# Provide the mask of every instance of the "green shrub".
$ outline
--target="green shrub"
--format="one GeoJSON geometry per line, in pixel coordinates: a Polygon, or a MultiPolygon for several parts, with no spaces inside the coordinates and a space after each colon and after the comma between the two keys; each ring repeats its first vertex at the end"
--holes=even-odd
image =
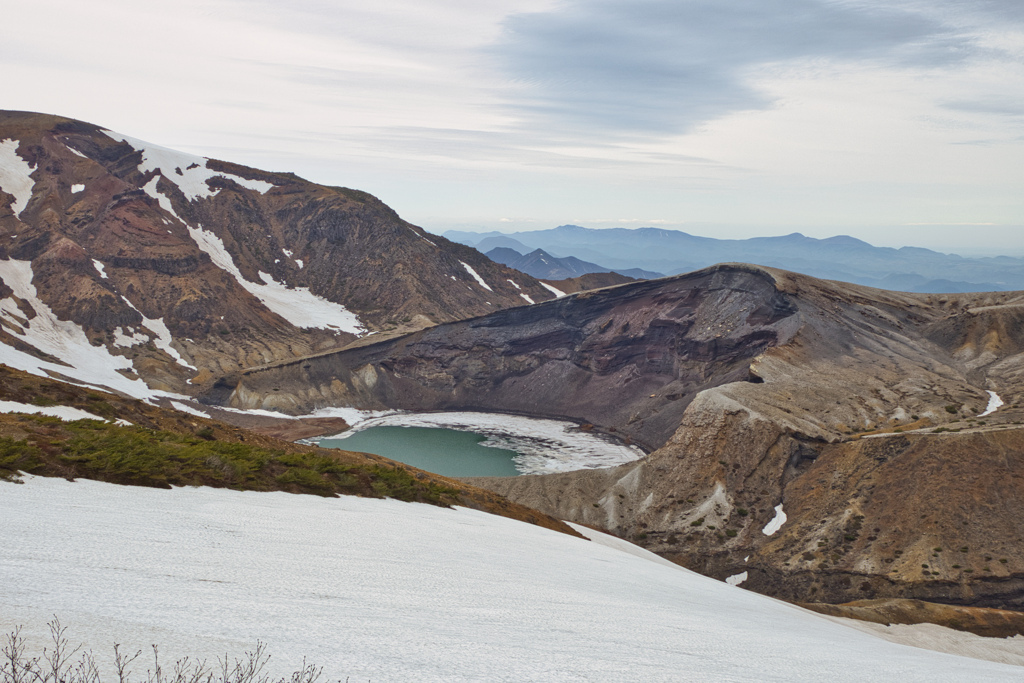
{"type": "Polygon", "coordinates": [[[95,420],[64,422],[58,418],[25,414],[16,418],[32,435],[24,441],[0,437],[0,478],[14,479],[18,471],[55,476],[91,478],[115,483],[161,487],[195,485],[206,485],[252,490],[286,490],[327,496],[342,494],[381,496],[446,505],[456,502],[461,494],[459,489],[434,482],[422,474],[414,475],[405,469],[378,464],[348,464],[337,458],[311,450],[290,452],[248,444],[217,441],[211,427],[204,427],[195,434],[148,429],[140,426],[122,426],[95,420]]]}
{"type": "Polygon", "coordinates": [[[334,487],[332,483],[324,478],[321,474],[311,469],[296,467],[292,467],[282,474],[276,477],[276,481],[283,485],[295,484],[303,489],[324,494],[329,494],[334,493],[334,487]]]}
{"type": "Polygon", "coordinates": [[[36,446],[29,444],[25,441],[2,437],[0,441],[0,479],[15,479],[18,471],[26,471],[31,472],[39,466],[40,462],[39,458],[40,452],[36,446]]]}

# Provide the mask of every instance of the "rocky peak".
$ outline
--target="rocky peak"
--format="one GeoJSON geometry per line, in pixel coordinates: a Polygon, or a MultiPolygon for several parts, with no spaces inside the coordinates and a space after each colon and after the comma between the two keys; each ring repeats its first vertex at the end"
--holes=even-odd
{"type": "MultiPolygon", "coordinates": [[[[11,268],[26,273],[35,296],[60,320],[76,325],[84,336],[113,356],[124,358],[145,377],[185,393],[206,376],[343,346],[358,337],[411,325],[430,325],[549,299],[555,295],[533,278],[493,262],[475,250],[429,234],[405,221],[378,199],[361,191],[316,185],[291,174],[272,173],[171,150],[75,120],[23,112],[0,112],[0,259],[28,264],[11,268]]],[[[33,332],[27,329],[21,340],[32,347],[33,332]]]]}

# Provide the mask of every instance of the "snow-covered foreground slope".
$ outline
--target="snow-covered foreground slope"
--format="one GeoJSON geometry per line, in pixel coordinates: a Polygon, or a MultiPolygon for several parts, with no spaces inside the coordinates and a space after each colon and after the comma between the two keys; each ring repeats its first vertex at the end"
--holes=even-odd
{"type": "Polygon", "coordinates": [[[257,493],[195,488],[168,491],[30,477],[24,486],[0,482],[0,627],[26,623],[26,635],[41,646],[45,620],[57,613],[72,635],[103,655],[115,641],[133,649],[159,643],[164,661],[187,654],[239,653],[259,638],[267,642],[276,674],[299,667],[303,655],[320,664],[331,679],[386,681],[913,681],[1020,681],[1023,669],[896,645],[777,601],[618,549],[475,511],[357,498],[325,499],[281,493],[257,493]]]}

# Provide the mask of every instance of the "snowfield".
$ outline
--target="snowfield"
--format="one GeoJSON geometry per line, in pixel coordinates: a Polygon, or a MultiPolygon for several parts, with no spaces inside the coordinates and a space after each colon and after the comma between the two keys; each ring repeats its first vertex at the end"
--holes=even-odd
{"type": "Polygon", "coordinates": [[[31,646],[43,647],[46,621],[58,614],[76,644],[81,641],[108,661],[113,642],[132,652],[157,642],[165,663],[188,654],[209,658],[240,653],[261,638],[268,644],[274,676],[299,668],[303,656],[325,667],[325,679],[381,682],[565,681],[1021,681],[1024,669],[898,645],[781,602],[706,578],[646,555],[640,548],[626,553],[617,538],[591,542],[477,511],[350,497],[334,498],[200,488],[162,490],[29,477],[24,485],[0,482],[0,579],[0,628],[23,624],[31,646]]]}
{"type": "Polygon", "coordinates": [[[544,474],[585,469],[612,467],[637,460],[645,455],[640,448],[597,434],[581,431],[575,423],[505,414],[465,412],[412,413],[396,412],[386,415],[355,421],[344,415],[352,429],[338,435],[321,437],[327,439],[343,439],[364,429],[377,426],[436,427],[473,432],[489,437],[479,445],[513,450],[520,454],[513,458],[514,465],[521,474],[544,474]]]}
{"type": "Polygon", "coordinates": [[[0,142],[0,188],[5,192],[14,196],[14,201],[11,208],[15,216],[19,216],[29,202],[31,198],[35,183],[30,174],[36,169],[19,156],[16,151],[20,143],[18,140],[6,139],[0,142]]]}

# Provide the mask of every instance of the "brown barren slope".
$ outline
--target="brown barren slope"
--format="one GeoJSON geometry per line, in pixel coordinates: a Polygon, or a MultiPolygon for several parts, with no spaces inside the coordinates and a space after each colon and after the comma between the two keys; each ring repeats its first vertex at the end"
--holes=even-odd
{"type": "MultiPolygon", "coordinates": [[[[491,261],[473,249],[427,233],[406,222],[380,200],[362,191],[313,184],[289,173],[273,173],[129,142],[95,125],[67,118],[24,112],[0,111],[0,140],[17,141],[16,155],[31,167],[32,195],[18,216],[13,212],[14,196],[0,189],[0,258],[31,262],[37,294],[60,318],[80,325],[92,342],[133,360],[136,371],[155,387],[192,395],[205,379],[249,367],[341,347],[355,339],[354,332],[303,326],[309,323],[274,312],[228,271],[233,268],[211,260],[209,243],[222,247],[245,282],[262,287],[270,279],[289,289],[305,289],[356,314],[369,332],[416,328],[526,304],[521,293],[541,302],[554,296],[535,279],[491,261]],[[175,348],[194,371],[151,342],[126,346],[122,339],[145,331],[143,317],[166,324],[175,348]],[[467,266],[488,284],[480,284],[467,266]]],[[[18,344],[8,333],[0,342],[18,344]]]]}
{"type": "Polygon", "coordinates": [[[307,366],[295,363],[225,378],[209,400],[296,410],[335,403],[371,408],[480,409],[577,418],[645,445],[652,451],[644,460],[612,469],[473,481],[556,517],[606,529],[705,574],[721,578],[747,572],[746,587],[793,600],[838,602],[877,597],[903,597],[994,607],[1017,607],[1024,598],[1024,538],[1017,523],[1024,512],[1022,410],[1013,406],[1024,401],[1024,294],[1017,292],[952,295],[900,294],[743,264],[725,264],[686,275],[586,292],[535,306],[441,326],[360,349],[325,356],[307,366]],[[976,418],[990,402],[988,391],[996,391],[1008,405],[985,419],[976,418]],[[788,519],[773,536],[764,532],[780,506],[788,519]]]}

